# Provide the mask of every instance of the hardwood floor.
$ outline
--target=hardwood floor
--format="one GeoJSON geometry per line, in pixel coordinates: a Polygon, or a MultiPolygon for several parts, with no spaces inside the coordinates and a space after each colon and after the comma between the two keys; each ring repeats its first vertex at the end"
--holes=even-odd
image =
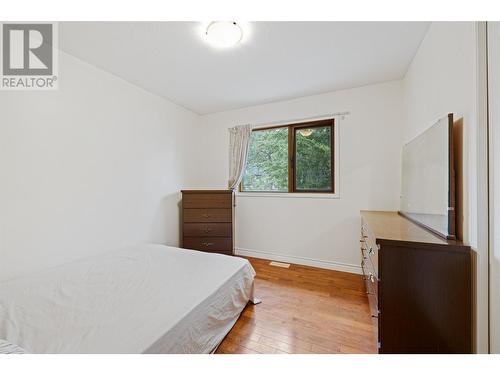
{"type": "Polygon", "coordinates": [[[264,354],[293,353],[376,353],[376,327],[370,314],[367,297],[364,290],[362,276],[346,273],[303,266],[291,265],[289,269],[270,266],[268,260],[248,258],[257,272],[255,283],[257,297],[263,300],[259,305],[247,305],[238,321],[219,347],[216,353],[260,353],[264,354]]]}

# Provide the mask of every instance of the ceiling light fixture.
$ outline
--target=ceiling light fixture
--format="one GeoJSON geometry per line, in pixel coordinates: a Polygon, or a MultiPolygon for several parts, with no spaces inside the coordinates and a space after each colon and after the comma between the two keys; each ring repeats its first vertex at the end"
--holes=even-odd
{"type": "Polygon", "coordinates": [[[243,36],[243,32],[240,26],[236,22],[228,21],[216,21],[209,24],[205,32],[208,42],[214,46],[221,48],[226,48],[231,47],[239,43],[243,36]]]}
{"type": "Polygon", "coordinates": [[[307,137],[309,136],[313,133],[313,129],[309,128],[305,128],[307,129],[300,129],[299,132],[302,136],[307,137]]]}

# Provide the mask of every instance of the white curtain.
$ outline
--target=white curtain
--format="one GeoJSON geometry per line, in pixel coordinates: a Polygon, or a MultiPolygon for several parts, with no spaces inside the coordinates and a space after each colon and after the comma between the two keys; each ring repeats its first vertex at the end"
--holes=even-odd
{"type": "Polygon", "coordinates": [[[228,186],[230,190],[236,190],[242,179],[246,164],[252,130],[252,126],[248,125],[234,127],[229,129],[230,136],[229,151],[229,177],[228,186]]]}

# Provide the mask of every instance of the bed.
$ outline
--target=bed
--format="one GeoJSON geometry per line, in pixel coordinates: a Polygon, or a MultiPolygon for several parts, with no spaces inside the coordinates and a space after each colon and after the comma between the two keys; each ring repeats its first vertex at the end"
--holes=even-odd
{"type": "Polygon", "coordinates": [[[14,279],[0,283],[0,338],[20,346],[30,353],[210,353],[216,348],[235,323],[248,301],[253,299],[253,283],[255,272],[247,259],[150,244],[108,253],[46,270],[30,276],[14,279]]]}

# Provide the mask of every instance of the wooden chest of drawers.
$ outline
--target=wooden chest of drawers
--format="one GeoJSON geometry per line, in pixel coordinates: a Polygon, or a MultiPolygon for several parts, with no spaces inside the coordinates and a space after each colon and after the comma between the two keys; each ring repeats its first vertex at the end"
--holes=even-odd
{"type": "Polygon", "coordinates": [[[472,286],[471,249],[459,242],[441,239],[395,212],[361,211],[361,262],[371,314],[378,327],[378,337],[379,353],[473,353],[472,338],[472,286]]]}
{"type": "Polygon", "coordinates": [[[189,249],[220,253],[228,255],[233,255],[233,220],[234,216],[233,205],[233,192],[229,190],[182,190],[182,226],[181,231],[182,243],[182,247],[189,249]]]}

